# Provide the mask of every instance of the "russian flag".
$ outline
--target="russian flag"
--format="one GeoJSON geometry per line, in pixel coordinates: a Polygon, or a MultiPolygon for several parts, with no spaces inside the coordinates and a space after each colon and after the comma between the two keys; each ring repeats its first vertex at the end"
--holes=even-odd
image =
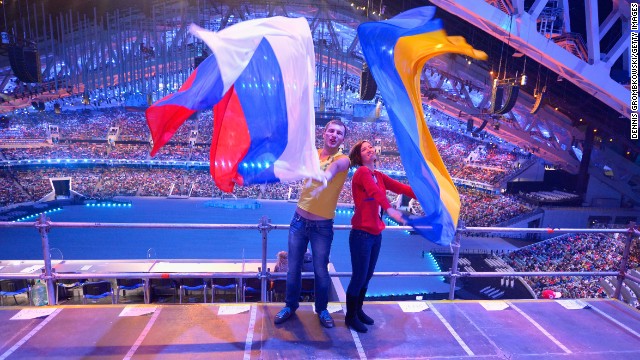
{"type": "Polygon", "coordinates": [[[435,13],[435,7],[421,7],[404,12],[387,21],[362,23],[358,28],[358,35],[364,56],[385,102],[404,168],[411,186],[425,212],[425,216],[411,219],[408,223],[428,239],[440,245],[449,245],[454,238],[460,211],[460,200],[458,192],[437,150],[424,119],[420,89],[420,78],[424,64],[434,56],[446,53],[459,53],[478,59],[488,59],[484,52],[475,50],[461,37],[448,36],[443,29],[441,20],[432,20],[435,13]]]}
{"type": "Polygon", "coordinates": [[[244,185],[294,181],[303,178],[322,179],[315,143],[313,93],[315,58],[312,39],[307,20],[303,18],[273,17],[246,21],[214,33],[191,24],[190,32],[205,42],[213,53],[200,64],[178,91],[154,103],[145,114],[155,144],[150,155],[155,155],[160,147],[166,144],[187,118],[197,111],[214,107],[214,130],[210,154],[210,171],[217,186],[224,191],[231,192],[235,184],[244,185]]]}

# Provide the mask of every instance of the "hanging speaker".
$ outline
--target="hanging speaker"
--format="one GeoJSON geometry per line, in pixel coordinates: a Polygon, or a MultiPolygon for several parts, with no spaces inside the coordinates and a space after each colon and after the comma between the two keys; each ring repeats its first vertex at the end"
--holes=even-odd
{"type": "Polygon", "coordinates": [[[518,97],[519,91],[519,85],[508,85],[506,91],[507,92],[506,97],[507,97],[504,106],[495,112],[495,114],[505,114],[509,112],[515,105],[518,97]]]}
{"type": "Polygon", "coordinates": [[[21,46],[12,45],[8,47],[8,54],[11,68],[15,76],[21,81],[27,83],[38,83],[42,81],[42,77],[40,69],[40,57],[37,49],[33,48],[25,48],[21,46]]]}
{"type": "Polygon", "coordinates": [[[491,104],[489,110],[490,113],[494,113],[499,109],[500,109],[502,105],[502,101],[504,90],[503,86],[499,85],[496,80],[492,89],[491,100],[491,104]]]}
{"type": "Polygon", "coordinates": [[[530,112],[530,114],[534,114],[538,112],[542,103],[544,96],[546,92],[546,86],[544,86],[542,90],[538,93],[534,94],[534,96],[536,100],[530,112]]]}
{"type": "Polygon", "coordinates": [[[473,119],[468,119],[467,121],[467,125],[466,132],[472,132],[473,130],[473,119]]]}
{"type": "Polygon", "coordinates": [[[514,106],[517,100],[519,92],[519,86],[510,80],[498,82],[498,80],[494,80],[494,84],[492,89],[491,104],[489,111],[492,114],[504,114],[510,111],[514,106]],[[503,96],[507,96],[505,101],[503,106],[503,96]]]}
{"type": "Polygon", "coordinates": [[[483,120],[483,121],[480,127],[479,127],[473,131],[473,135],[476,135],[480,133],[486,126],[488,122],[487,120],[483,120]]]}
{"type": "Polygon", "coordinates": [[[363,62],[360,85],[360,100],[372,100],[375,96],[377,89],[377,85],[372,75],[366,62],[363,62]]]}

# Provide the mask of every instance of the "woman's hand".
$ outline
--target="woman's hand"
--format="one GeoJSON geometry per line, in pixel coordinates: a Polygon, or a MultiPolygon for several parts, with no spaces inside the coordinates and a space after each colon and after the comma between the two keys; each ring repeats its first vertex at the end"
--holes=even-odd
{"type": "Polygon", "coordinates": [[[393,219],[399,224],[404,225],[406,224],[406,220],[403,216],[402,212],[394,208],[390,208],[386,210],[387,215],[391,217],[393,219]]]}

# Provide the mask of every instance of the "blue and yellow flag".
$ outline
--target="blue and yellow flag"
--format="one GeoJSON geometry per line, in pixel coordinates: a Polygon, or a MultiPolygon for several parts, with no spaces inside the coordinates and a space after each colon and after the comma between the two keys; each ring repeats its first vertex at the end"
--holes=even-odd
{"type": "Polygon", "coordinates": [[[385,102],[404,168],[411,186],[425,212],[425,216],[411,219],[408,223],[428,239],[440,245],[449,245],[454,238],[460,211],[460,199],[456,188],[437,150],[424,119],[420,89],[420,78],[424,64],[432,57],[446,53],[454,53],[463,54],[476,59],[487,60],[486,53],[476,50],[461,37],[447,35],[443,28],[441,20],[433,19],[435,7],[421,7],[402,13],[391,19],[384,21],[363,23],[358,28],[358,35],[365,58],[385,102]]]}

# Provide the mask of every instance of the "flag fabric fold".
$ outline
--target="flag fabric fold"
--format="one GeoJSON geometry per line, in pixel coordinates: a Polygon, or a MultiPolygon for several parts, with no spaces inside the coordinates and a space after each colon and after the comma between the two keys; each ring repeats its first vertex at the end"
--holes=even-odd
{"type": "Polygon", "coordinates": [[[313,43],[307,20],[303,18],[272,17],[245,21],[215,33],[191,24],[190,32],[207,44],[213,54],[199,65],[178,91],[154,103],[145,113],[154,143],[151,154],[155,155],[160,148],[167,143],[187,118],[196,112],[214,107],[214,130],[210,153],[210,172],[217,186],[223,191],[231,192],[235,184],[244,185],[294,181],[303,178],[322,179],[315,145],[313,93],[315,62],[313,43]]]}
{"type": "Polygon", "coordinates": [[[409,224],[426,238],[440,245],[449,245],[454,238],[460,211],[460,196],[438,152],[425,121],[420,90],[420,77],[424,64],[434,56],[446,53],[456,53],[466,55],[476,59],[488,59],[484,52],[476,50],[461,37],[447,36],[440,19],[433,19],[435,7],[421,7],[404,12],[393,18],[385,21],[363,23],[358,28],[358,35],[365,59],[377,84],[387,109],[405,171],[411,186],[425,212],[424,216],[410,219],[409,224]]]}

